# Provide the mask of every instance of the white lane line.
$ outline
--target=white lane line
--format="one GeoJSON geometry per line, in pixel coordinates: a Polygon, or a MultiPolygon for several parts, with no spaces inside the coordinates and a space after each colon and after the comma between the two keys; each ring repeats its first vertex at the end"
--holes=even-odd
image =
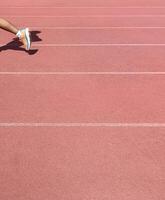
{"type": "Polygon", "coordinates": [[[4,8],[11,9],[24,9],[22,8],[31,9],[73,9],[71,8],[80,9],[78,8],[87,9],[165,9],[165,6],[29,6],[31,5],[23,6],[14,6],[8,5],[10,6],[1,6],[0,9],[6,9],[4,8]]]}
{"type": "Polygon", "coordinates": [[[136,46],[134,47],[138,46],[139,47],[143,46],[141,47],[146,46],[165,46],[165,43],[159,43],[161,44],[155,43],[155,44],[153,43],[151,44],[152,43],[148,44],[150,43],[144,44],[146,43],[142,44],[144,43],[131,43],[127,44],[121,43],[113,43],[115,44],[111,43],[113,44],[107,43],[99,43],[101,44],[97,43],[99,44],[94,43],[90,43],[74,44],[55,44],[49,43],[51,44],[47,43],[48,44],[44,43],[46,44],[39,43],[41,44],[33,44],[33,47],[104,47],[113,46],[126,47],[124,46],[129,47],[130,45],[130,47],[134,46],[132,47],[136,46]]]}
{"type": "Polygon", "coordinates": [[[17,123],[14,122],[10,123],[0,123],[0,127],[110,127],[123,128],[121,127],[130,128],[139,128],[137,127],[146,128],[144,127],[153,128],[165,128],[165,123],[40,123],[36,122],[32,123],[17,123]]]}
{"type": "Polygon", "coordinates": [[[154,71],[146,72],[135,72],[137,71],[133,72],[134,71],[130,72],[103,72],[95,71],[97,72],[92,71],[88,72],[89,71],[85,72],[72,72],[74,71],[66,72],[54,72],[44,71],[46,72],[38,71],[34,72],[30,71],[32,72],[24,71],[14,71],[16,72],[12,71],[8,72],[1,71],[0,74],[1,75],[165,75],[165,71],[163,72],[154,71]]]}
{"type": "MultiPolygon", "coordinates": [[[[37,43],[39,44],[33,43],[32,46],[32,48],[45,47],[112,47],[110,46],[115,47],[149,47],[147,46],[152,47],[164,47],[165,45],[165,43],[154,43],[156,44],[152,43],[153,44],[145,43],[147,44],[139,43],[131,43],[127,44],[121,43],[116,43],[112,44],[108,43],[99,43],[101,44],[97,43],[98,44],[94,43],[84,43],[80,44],[82,43],[76,44],[77,43],[73,44],[74,43],[70,44],[60,44],[44,43],[37,43]]],[[[7,46],[5,45],[7,44],[0,44],[0,47],[7,46]]],[[[7,45],[8,46],[10,47],[12,45],[7,45]]]]}
{"type": "Polygon", "coordinates": [[[39,27],[35,26],[36,27],[32,26],[28,28],[33,29],[41,29],[52,30],[61,29],[61,30],[65,29],[63,30],[72,29],[70,30],[74,29],[72,30],[76,29],[74,30],[79,29],[77,30],[81,29],[79,30],[92,29],[165,29],[165,26],[87,26],[89,27],[85,26],[78,27],[74,26],[57,27],[53,26],[55,27],[49,26],[37,26],[39,27]]]}
{"type": "MultiPolygon", "coordinates": [[[[74,43],[70,44],[69,43],[67,44],[60,44],[44,43],[40,43],[36,44],[36,43],[34,44],[33,42],[32,47],[32,48],[35,47],[33,48],[40,47],[112,47],[110,46],[115,47],[148,47],[146,46],[153,47],[164,47],[165,45],[165,43],[143,43],[145,44],[141,43],[131,43],[127,44],[123,43],[113,43],[115,44],[107,43],[99,43],[101,44],[97,43],[98,44],[94,43],[84,43],[80,44],[82,43],[76,44],[78,43],[72,44],[74,43]]],[[[0,47],[6,46],[6,44],[0,44],[0,47]]],[[[10,46],[9,44],[8,46],[10,46]]]]}
{"type": "Polygon", "coordinates": [[[164,18],[165,16],[165,14],[160,15],[154,14],[156,15],[150,14],[142,15],[138,14],[140,15],[115,15],[111,14],[113,15],[2,15],[2,17],[6,17],[19,18],[131,18],[135,17],[140,18],[146,17],[150,18],[152,17],[157,18],[155,17],[164,18]]]}

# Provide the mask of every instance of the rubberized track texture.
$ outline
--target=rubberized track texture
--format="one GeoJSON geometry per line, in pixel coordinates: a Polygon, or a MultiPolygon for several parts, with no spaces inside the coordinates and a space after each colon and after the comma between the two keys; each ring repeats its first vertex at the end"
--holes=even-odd
{"type": "Polygon", "coordinates": [[[74,0],[69,1],[65,0],[20,0],[12,1],[6,0],[1,2],[0,12],[3,17],[20,27],[26,26],[30,27],[32,38],[32,49],[28,52],[23,49],[22,44],[15,40],[11,34],[0,30],[0,57],[1,61],[0,68],[0,200],[165,200],[165,79],[165,63],[164,59],[165,45],[165,2],[161,0],[74,0]]]}

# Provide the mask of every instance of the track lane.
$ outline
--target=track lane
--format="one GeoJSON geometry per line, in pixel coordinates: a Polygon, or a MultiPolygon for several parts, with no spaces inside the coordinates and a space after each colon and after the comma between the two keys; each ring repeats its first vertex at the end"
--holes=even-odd
{"type": "Polygon", "coordinates": [[[34,200],[38,199],[43,200],[47,199],[51,200],[55,197],[64,200],[73,199],[71,200],[109,199],[116,200],[141,199],[143,200],[148,199],[155,200],[164,198],[164,181],[165,175],[164,164],[165,160],[164,157],[165,151],[164,147],[165,143],[164,128],[85,128],[29,128],[0,128],[0,138],[1,156],[0,158],[1,168],[0,172],[1,180],[0,188],[1,192],[1,198],[5,199],[34,200]]]}
{"type": "Polygon", "coordinates": [[[15,2],[11,3],[11,1],[9,0],[7,0],[2,2],[2,6],[39,6],[165,6],[165,3],[161,0],[139,0],[138,2],[135,0],[128,0],[124,1],[120,0],[111,0],[113,1],[105,0],[96,0],[98,1],[92,0],[80,0],[78,1],[74,0],[70,1],[62,0],[56,0],[54,3],[54,0],[48,0],[50,1],[44,0],[40,0],[36,2],[34,1],[22,0],[18,0],[15,2]]]}
{"type": "Polygon", "coordinates": [[[41,27],[91,27],[102,27],[106,26],[113,27],[140,27],[165,27],[165,22],[164,18],[156,17],[157,16],[149,17],[141,17],[139,20],[139,17],[108,17],[102,18],[96,17],[98,18],[92,18],[86,17],[81,18],[77,16],[75,17],[62,17],[46,18],[42,18],[42,25],[40,22],[40,18],[38,17],[18,17],[12,17],[8,16],[7,19],[15,24],[20,27],[20,26],[41,27]]]}
{"type": "Polygon", "coordinates": [[[162,7],[156,8],[141,8],[137,7],[133,8],[134,7],[129,8],[113,7],[68,7],[51,7],[51,5],[48,9],[48,7],[38,7],[40,8],[34,7],[29,7],[31,8],[25,7],[16,7],[14,8],[10,7],[6,8],[4,7],[0,7],[0,10],[1,16],[4,15],[9,15],[7,16],[13,15],[18,16],[23,15],[36,16],[41,15],[52,16],[75,15],[75,17],[78,16],[85,15],[89,16],[89,15],[93,16],[94,15],[156,15],[164,15],[165,13],[165,7],[161,8],[162,7]]]}
{"type": "Polygon", "coordinates": [[[41,72],[67,72],[71,71],[76,72],[92,72],[96,71],[101,72],[153,72],[151,71],[160,72],[164,71],[164,55],[165,47],[96,47],[38,47],[38,52],[35,54],[30,56],[29,54],[18,48],[11,49],[13,47],[6,47],[7,50],[1,50],[1,59],[4,65],[0,65],[0,72],[12,72],[16,71],[21,72],[28,72],[32,71],[41,72]],[[17,62],[11,62],[11,60],[17,60],[17,62]],[[51,62],[47,62],[47,60],[51,60],[51,62]],[[45,59],[45,54],[46,56],[47,59],[45,59]]]}
{"type": "MultiPolygon", "coordinates": [[[[42,41],[38,43],[47,44],[133,44],[160,44],[165,43],[165,29],[135,29],[126,29],[122,30],[118,29],[114,29],[110,30],[106,29],[99,29],[95,28],[97,29],[90,29],[92,30],[87,29],[77,30],[79,29],[74,30],[70,30],[66,29],[62,30],[39,30],[37,31],[41,31],[40,36],[41,39],[42,37],[42,41]]],[[[2,40],[1,38],[2,44],[5,40],[7,42],[11,37],[12,36],[8,33],[9,34],[3,34],[2,40]]],[[[0,34],[2,31],[1,29],[0,34]]]]}
{"type": "Polygon", "coordinates": [[[46,122],[98,122],[141,123],[164,123],[165,119],[163,111],[165,107],[164,96],[164,85],[165,83],[164,76],[147,76],[143,75],[139,76],[133,75],[121,76],[123,75],[116,76],[96,75],[92,76],[76,75],[77,76],[70,75],[68,76],[64,75],[60,76],[56,75],[49,76],[45,75],[39,76],[35,75],[31,76],[11,75],[1,75],[0,80],[1,100],[0,109],[1,111],[0,116],[1,122],[46,122]]]}

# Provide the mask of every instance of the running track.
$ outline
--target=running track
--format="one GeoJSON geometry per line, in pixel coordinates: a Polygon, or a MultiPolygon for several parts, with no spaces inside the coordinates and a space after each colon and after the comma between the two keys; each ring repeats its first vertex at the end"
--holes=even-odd
{"type": "Polygon", "coordinates": [[[28,53],[23,50],[19,44],[11,40],[13,36],[0,30],[1,39],[0,55],[1,59],[0,72],[0,199],[5,200],[151,200],[165,200],[165,70],[165,3],[161,0],[110,0],[73,0],[69,1],[63,0],[40,0],[36,1],[22,0],[12,1],[6,0],[1,3],[0,11],[2,16],[19,26],[28,25],[32,31],[33,43],[32,50],[28,53]]]}

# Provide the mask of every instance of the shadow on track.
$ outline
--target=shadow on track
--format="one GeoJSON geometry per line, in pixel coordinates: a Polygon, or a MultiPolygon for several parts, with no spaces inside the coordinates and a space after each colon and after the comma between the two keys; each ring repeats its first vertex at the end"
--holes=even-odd
{"type": "MultiPolygon", "coordinates": [[[[30,49],[29,51],[25,50],[22,46],[22,44],[19,40],[18,38],[14,38],[13,40],[6,44],[0,47],[0,52],[3,51],[10,50],[21,51],[25,52],[30,55],[33,55],[37,53],[38,51],[38,49],[30,49]]],[[[32,31],[30,32],[31,34],[31,39],[32,43],[40,41],[42,41],[42,39],[37,35],[41,33],[41,31],[32,31]]]]}

